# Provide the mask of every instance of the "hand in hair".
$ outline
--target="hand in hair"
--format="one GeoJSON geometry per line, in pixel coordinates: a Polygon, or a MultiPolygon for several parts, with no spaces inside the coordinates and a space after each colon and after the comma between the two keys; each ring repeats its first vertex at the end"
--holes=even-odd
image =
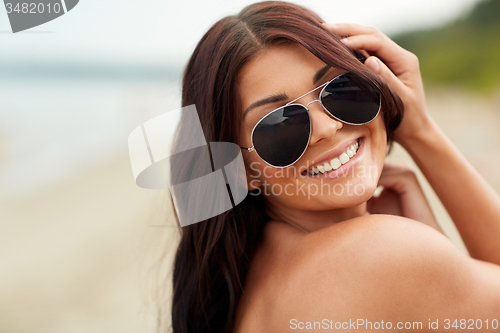
{"type": "Polygon", "coordinates": [[[423,127],[428,125],[431,121],[426,109],[424,91],[420,71],[418,59],[416,55],[402,48],[382,33],[375,28],[354,24],[325,24],[325,27],[331,32],[343,37],[342,42],[352,50],[357,49],[363,50],[370,55],[365,62],[365,65],[379,74],[392,88],[399,95],[403,101],[405,109],[405,115],[402,122],[396,131],[394,137],[395,141],[405,146],[411,143],[414,134],[422,130],[423,127]]]}

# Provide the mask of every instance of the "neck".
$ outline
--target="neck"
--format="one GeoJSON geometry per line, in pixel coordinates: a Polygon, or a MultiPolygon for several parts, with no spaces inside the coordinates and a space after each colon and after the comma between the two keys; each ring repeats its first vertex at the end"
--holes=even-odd
{"type": "Polygon", "coordinates": [[[312,232],[332,225],[344,221],[358,217],[363,216],[368,214],[366,201],[360,204],[352,207],[329,210],[309,210],[293,209],[289,207],[282,207],[278,204],[268,202],[267,212],[269,217],[274,220],[288,223],[305,232],[312,232]]]}

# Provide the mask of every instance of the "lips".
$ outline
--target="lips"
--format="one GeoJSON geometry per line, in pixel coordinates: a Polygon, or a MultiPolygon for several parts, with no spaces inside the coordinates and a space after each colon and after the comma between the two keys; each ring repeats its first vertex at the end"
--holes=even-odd
{"type": "Polygon", "coordinates": [[[355,157],[360,147],[361,138],[357,138],[356,140],[348,141],[328,153],[324,155],[324,157],[320,158],[318,162],[314,164],[302,173],[305,176],[323,175],[333,170],[337,170],[343,165],[349,162],[353,158],[355,157]]]}

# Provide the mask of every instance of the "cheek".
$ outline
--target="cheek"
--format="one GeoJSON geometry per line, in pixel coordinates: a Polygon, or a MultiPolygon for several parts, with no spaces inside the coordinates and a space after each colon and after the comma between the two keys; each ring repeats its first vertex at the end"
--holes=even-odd
{"type": "Polygon", "coordinates": [[[387,133],[385,127],[384,120],[381,112],[376,119],[367,125],[370,131],[371,135],[371,140],[373,145],[372,150],[378,161],[382,155],[382,159],[385,159],[386,152],[387,146],[387,133]]]}
{"type": "Polygon", "coordinates": [[[288,188],[294,188],[297,184],[297,171],[293,166],[286,168],[277,168],[270,166],[265,163],[255,154],[255,155],[248,158],[245,162],[247,170],[247,179],[250,186],[252,188],[258,187],[263,188],[263,187],[272,188],[278,192],[278,189],[282,189],[288,185],[288,188]]]}
{"type": "Polygon", "coordinates": [[[368,145],[369,153],[370,158],[366,159],[364,166],[369,172],[370,177],[369,178],[370,181],[366,180],[376,186],[384,165],[387,152],[387,135],[382,115],[380,113],[376,119],[367,125],[369,133],[369,141],[368,145]]]}
{"type": "Polygon", "coordinates": [[[294,183],[297,176],[296,171],[293,167],[283,168],[277,168],[270,166],[265,163],[258,161],[254,161],[252,164],[253,169],[256,170],[255,175],[262,181],[266,181],[271,184],[276,183],[285,183],[293,181],[294,183]]]}
{"type": "Polygon", "coordinates": [[[238,145],[241,147],[251,148],[251,130],[249,131],[244,123],[242,123],[240,129],[240,134],[238,140],[238,145]]]}

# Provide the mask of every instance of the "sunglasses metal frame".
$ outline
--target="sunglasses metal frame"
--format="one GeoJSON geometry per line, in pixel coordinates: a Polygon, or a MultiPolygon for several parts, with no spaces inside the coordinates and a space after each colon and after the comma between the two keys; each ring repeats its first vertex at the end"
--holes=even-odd
{"type": "Polygon", "coordinates": [[[379,93],[379,106],[376,114],[370,121],[362,123],[351,123],[340,119],[334,115],[325,107],[321,101],[321,96],[324,90],[330,83],[344,75],[351,72],[345,72],[322,84],[310,91],[289,102],[284,105],[277,108],[268,113],[259,120],[254,126],[251,133],[251,139],[252,147],[249,148],[240,146],[241,149],[245,149],[249,152],[255,151],[264,162],[272,167],[281,168],[289,167],[298,161],[303,155],[307,149],[307,145],[302,153],[296,160],[289,164],[284,166],[279,166],[273,165],[268,162],[263,158],[260,155],[254,146],[253,139],[254,132],[257,126],[267,117],[273,113],[285,107],[290,106],[297,105],[303,107],[306,111],[309,118],[309,136],[307,142],[309,143],[310,138],[312,133],[312,126],[309,111],[309,105],[315,102],[319,102],[323,109],[332,117],[338,121],[346,124],[353,125],[364,125],[369,123],[375,119],[378,115],[380,111],[381,107],[381,97],[379,93]],[[296,101],[321,88],[322,89],[319,94],[319,98],[309,102],[305,105],[298,103],[293,103],[296,101]]]}

